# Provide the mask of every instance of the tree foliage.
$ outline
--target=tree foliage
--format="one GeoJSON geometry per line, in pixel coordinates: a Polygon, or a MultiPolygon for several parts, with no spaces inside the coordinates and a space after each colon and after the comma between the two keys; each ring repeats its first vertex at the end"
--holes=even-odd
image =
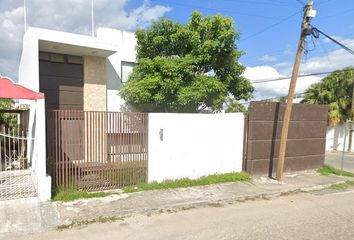
{"type": "Polygon", "coordinates": [[[225,111],[226,113],[239,112],[246,114],[248,114],[248,110],[245,106],[238,102],[233,98],[231,97],[227,97],[226,99],[226,103],[227,107],[225,111]]]}
{"type": "MultiPolygon", "coordinates": [[[[17,128],[17,118],[15,114],[11,113],[0,113],[0,127],[11,128],[11,129],[16,128],[17,128]]],[[[14,101],[11,99],[0,99],[0,110],[7,110],[12,109],[14,105],[14,101]]],[[[2,130],[1,128],[0,131],[2,130]]]]}
{"type": "Polygon", "coordinates": [[[121,90],[121,95],[126,102],[136,110],[143,111],[170,112],[197,112],[207,108],[216,111],[221,110],[226,97],[230,94],[237,100],[250,98],[253,88],[250,82],[240,75],[244,72],[244,67],[237,62],[242,53],[237,49],[235,42],[239,37],[239,33],[234,30],[234,25],[231,18],[219,15],[203,17],[199,12],[194,12],[188,23],[183,25],[164,18],[154,23],[148,30],[139,30],[135,33],[137,40],[137,63],[127,82],[121,90]]]}
{"type": "Polygon", "coordinates": [[[328,104],[329,106],[328,120],[331,127],[335,127],[337,124],[342,123],[349,119],[353,117],[352,108],[353,82],[354,76],[354,68],[351,67],[340,70],[334,72],[321,80],[321,82],[313,84],[306,90],[305,97],[302,103],[317,104],[328,104]]]}

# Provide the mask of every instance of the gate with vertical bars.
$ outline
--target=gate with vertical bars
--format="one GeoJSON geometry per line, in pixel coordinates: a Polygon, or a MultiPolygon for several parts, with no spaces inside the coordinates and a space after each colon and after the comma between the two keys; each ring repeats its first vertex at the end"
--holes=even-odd
{"type": "Polygon", "coordinates": [[[36,193],[31,174],[30,169],[30,163],[27,157],[27,142],[30,140],[25,132],[13,129],[8,129],[2,128],[0,131],[0,200],[6,200],[19,198],[30,197],[36,196],[36,193]]]}
{"type": "Polygon", "coordinates": [[[147,138],[148,124],[148,114],[144,113],[100,112],[92,111],[70,110],[52,110],[47,112],[47,168],[52,174],[54,187],[68,189],[81,189],[87,191],[93,191],[118,188],[139,184],[147,181],[147,172],[148,150],[147,138]]]}

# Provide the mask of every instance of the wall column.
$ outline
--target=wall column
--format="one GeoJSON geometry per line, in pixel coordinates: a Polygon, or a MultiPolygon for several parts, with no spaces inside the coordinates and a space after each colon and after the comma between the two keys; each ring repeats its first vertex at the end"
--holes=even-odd
{"type": "Polygon", "coordinates": [[[107,99],[106,95],[107,91],[106,82],[106,72],[105,68],[106,64],[106,60],[105,58],[89,56],[83,56],[84,67],[84,110],[87,111],[106,111],[106,99],[107,99]]]}

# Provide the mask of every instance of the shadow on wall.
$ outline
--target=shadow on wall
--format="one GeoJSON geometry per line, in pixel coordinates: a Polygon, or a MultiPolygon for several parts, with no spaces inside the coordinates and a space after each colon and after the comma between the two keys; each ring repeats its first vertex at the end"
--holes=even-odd
{"type": "MultiPolygon", "coordinates": [[[[345,136],[346,138],[346,140],[345,147],[347,151],[349,139],[349,132],[346,133],[346,129],[345,125],[339,125],[334,128],[328,128],[327,131],[326,150],[329,151],[333,150],[336,151],[341,151],[343,150],[344,142],[345,136]]],[[[354,144],[352,144],[351,151],[353,151],[354,144]]]]}
{"type": "Polygon", "coordinates": [[[121,79],[118,73],[112,64],[108,59],[106,62],[107,86],[107,89],[112,90],[121,89],[123,86],[123,84],[121,79]]]}
{"type": "Polygon", "coordinates": [[[277,139],[276,138],[277,131],[278,125],[279,105],[280,106],[277,102],[274,117],[274,123],[273,127],[272,140],[271,147],[269,168],[268,175],[270,177],[272,177],[274,162],[274,157],[275,159],[277,153],[275,153],[275,148],[277,139]]]}
{"type": "Polygon", "coordinates": [[[333,150],[337,150],[340,145],[342,145],[343,147],[344,142],[343,142],[338,139],[342,139],[344,140],[345,131],[343,127],[341,126],[337,127],[334,130],[333,147],[332,145],[333,150]]]}

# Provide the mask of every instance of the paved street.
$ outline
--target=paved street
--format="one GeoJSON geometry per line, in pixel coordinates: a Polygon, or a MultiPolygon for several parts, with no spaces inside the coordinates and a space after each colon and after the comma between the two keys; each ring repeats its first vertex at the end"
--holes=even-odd
{"type": "Polygon", "coordinates": [[[199,209],[193,209],[172,213],[164,213],[150,216],[142,216],[112,223],[95,224],[79,229],[75,229],[45,233],[20,237],[11,237],[6,239],[37,239],[41,240],[67,239],[83,239],[87,240],[100,239],[123,239],[127,240],[140,239],[248,239],[354,239],[354,191],[320,194],[312,193],[293,195],[267,200],[248,201],[231,205],[221,206],[217,205],[199,209]]]}
{"type": "MultiPolygon", "coordinates": [[[[343,152],[326,152],[326,154],[325,163],[329,165],[333,166],[339,169],[341,169],[342,153],[343,152]]],[[[347,153],[347,151],[344,155],[344,160],[343,169],[346,171],[353,172],[354,174],[354,153],[347,153]]]]}

